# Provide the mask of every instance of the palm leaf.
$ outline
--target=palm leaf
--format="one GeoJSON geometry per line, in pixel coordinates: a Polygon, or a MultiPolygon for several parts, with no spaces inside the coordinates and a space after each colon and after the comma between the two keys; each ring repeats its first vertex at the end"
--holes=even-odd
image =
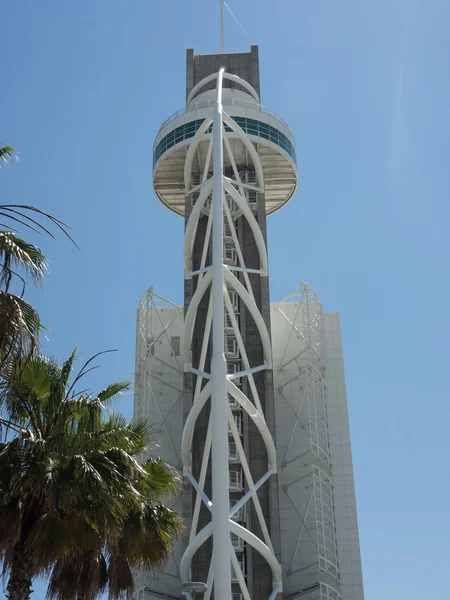
{"type": "MultiPolygon", "coordinates": [[[[52,359],[36,355],[26,360],[19,358],[10,363],[6,388],[0,398],[5,420],[14,424],[10,439],[0,445],[0,521],[9,518],[11,522],[0,522],[0,555],[7,575],[14,564],[17,551],[27,556],[31,577],[46,575],[49,579],[47,598],[54,600],[95,600],[107,587],[110,600],[126,599],[132,590],[132,568],[142,566],[149,569],[162,567],[171,551],[172,540],[183,530],[180,517],[162,504],[164,498],[177,492],[179,483],[174,471],[160,459],[152,459],[142,466],[138,455],[152,440],[151,426],[143,421],[128,422],[123,415],[104,409],[112,400],[130,388],[129,382],[119,382],[108,385],[98,394],[75,393],[70,378],[76,355],[75,349],[61,367],[52,359]]],[[[86,362],[74,381],[84,377],[91,367],[94,357],[86,362]]]]}
{"type": "Polygon", "coordinates": [[[47,270],[47,266],[45,258],[39,249],[35,246],[26,242],[11,232],[7,231],[0,231],[0,259],[1,263],[0,284],[7,285],[11,279],[12,267],[22,270],[31,278],[34,283],[41,283],[45,272],[47,270]]]}
{"type": "Polygon", "coordinates": [[[38,312],[28,303],[19,296],[0,290],[0,376],[6,377],[4,366],[16,357],[24,356],[29,356],[38,347],[38,335],[42,328],[38,312]]]}
{"type": "Polygon", "coordinates": [[[15,157],[15,152],[13,147],[9,146],[2,146],[4,147],[0,147],[0,161],[6,164],[8,164],[12,162],[15,157]]]}

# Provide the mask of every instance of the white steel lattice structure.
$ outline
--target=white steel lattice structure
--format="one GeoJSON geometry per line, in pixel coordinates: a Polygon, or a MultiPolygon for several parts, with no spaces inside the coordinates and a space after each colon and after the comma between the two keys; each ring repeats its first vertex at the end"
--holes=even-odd
{"type": "Polygon", "coordinates": [[[186,482],[173,507],[183,515],[187,530],[165,568],[158,574],[135,573],[135,599],[246,600],[363,600],[347,413],[338,320],[336,315],[322,315],[322,304],[307,284],[277,304],[269,304],[266,217],[288,203],[297,186],[295,142],[286,122],[260,104],[258,49],[253,46],[250,53],[194,56],[193,50],[187,53],[187,104],[161,126],[154,144],[153,185],[160,202],[185,219],[184,260],[185,281],[184,308],[148,290],[138,310],[135,415],[149,418],[157,429],[158,453],[176,468],[186,482]]]}
{"type": "Polygon", "coordinates": [[[179,409],[183,391],[183,365],[180,353],[184,317],[183,308],[155,293],[152,286],[145,293],[140,302],[137,315],[137,326],[135,396],[134,413],[135,417],[148,419],[154,424],[161,449],[166,461],[181,472],[181,459],[177,439],[177,433],[168,421],[171,414],[179,409]]]}
{"type": "MultiPolygon", "coordinates": [[[[267,253],[264,239],[248,201],[247,192],[264,193],[264,176],[259,156],[251,140],[229,115],[222,112],[222,77],[227,78],[254,92],[247,83],[220,70],[217,76],[217,101],[214,116],[206,119],[194,137],[187,152],[184,173],[187,196],[194,196],[194,204],[185,231],[185,269],[187,277],[198,276],[198,283],[186,314],[183,352],[186,369],[196,376],[193,406],[186,420],[181,444],[183,472],[197,492],[192,520],[189,544],[183,556],[180,568],[182,580],[189,581],[191,557],[209,537],[213,535],[213,560],[209,568],[205,600],[211,597],[213,586],[216,600],[229,600],[231,596],[231,580],[238,583],[243,599],[251,600],[239,554],[247,543],[264,557],[272,571],[273,585],[269,598],[274,599],[282,589],[281,568],[276,557],[256,490],[276,471],[276,456],[274,442],[266,424],[262,405],[254,381],[254,372],[272,368],[270,338],[266,324],[255,302],[249,273],[267,278],[267,253]],[[260,432],[267,452],[267,470],[257,481],[253,478],[242,442],[239,422],[244,412],[260,432]],[[236,309],[242,304],[246,307],[256,324],[263,349],[263,363],[254,365],[250,364],[239,326],[236,309]],[[196,420],[204,406],[209,400],[212,404],[199,477],[195,478],[192,468],[191,450],[196,420]],[[236,231],[236,220],[241,215],[252,229],[259,256],[259,268],[250,270],[246,265],[236,231]],[[230,133],[242,143],[252,160],[255,176],[254,184],[244,183],[238,170],[230,140],[230,133]],[[200,142],[214,119],[214,124],[206,155],[213,157],[213,174],[207,158],[201,181],[193,186],[192,163],[200,142]],[[199,364],[192,364],[191,348],[198,308],[205,296],[209,298],[199,364]],[[194,270],[192,256],[198,222],[202,212],[207,212],[208,220],[201,261],[198,269],[194,270]],[[263,540],[233,517],[245,508],[248,503],[253,503],[263,535],[263,540]],[[205,480],[211,452],[213,469],[213,500],[205,494],[205,480]],[[198,521],[201,501],[212,513],[211,521],[198,532],[198,521]],[[244,479],[247,492],[230,506],[229,488],[244,492],[244,479]],[[205,362],[212,332],[212,372],[205,371],[205,362]],[[234,172],[230,178],[224,175],[223,150],[234,172]],[[252,393],[251,400],[241,389],[243,379],[247,380],[252,393]],[[225,500],[226,514],[219,514],[218,504],[225,500]],[[212,263],[207,259],[212,233],[212,263]],[[227,362],[234,367],[239,363],[240,367],[227,374],[227,362]],[[233,469],[229,467],[229,460],[237,462],[239,466],[233,469]],[[243,274],[243,284],[236,276],[236,271],[243,274]]],[[[198,84],[203,87],[211,77],[198,84]]]]}
{"type": "MultiPolygon", "coordinates": [[[[149,420],[158,443],[156,447],[147,448],[142,457],[144,460],[147,454],[160,455],[181,474],[182,470],[179,440],[182,434],[183,363],[180,357],[184,323],[184,313],[183,308],[155,293],[152,287],[146,291],[141,299],[137,313],[134,417],[140,419],[144,418],[149,420]]],[[[169,583],[164,584],[167,589],[173,586],[174,592],[179,586],[179,563],[181,556],[181,547],[176,547],[174,554],[170,557],[162,572],[169,583]]],[[[145,571],[134,572],[135,584],[138,590],[141,582],[149,579],[145,571]]],[[[170,507],[178,512],[182,511],[182,497],[178,496],[170,507]]]]}
{"type": "Polygon", "coordinates": [[[330,598],[342,599],[339,592],[340,576],[334,505],[334,497],[332,476],[323,354],[322,306],[314,291],[306,284],[302,282],[299,290],[273,306],[272,320],[279,331],[284,326],[283,333],[278,337],[279,343],[274,353],[276,394],[280,402],[287,408],[291,423],[290,427],[277,427],[277,437],[282,454],[278,460],[282,471],[282,491],[280,502],[282,517],[286,522],[296,522],[301,524],[295,529],[295,539],[289,550],[289,557],[285,564],[285,575],[289,589],[301,590],[304,598],[326,600],[330,598]]]}

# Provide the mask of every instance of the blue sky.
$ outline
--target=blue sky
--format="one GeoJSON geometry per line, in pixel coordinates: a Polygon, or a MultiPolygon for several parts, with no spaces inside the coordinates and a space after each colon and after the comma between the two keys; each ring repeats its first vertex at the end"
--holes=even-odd
{"type": "MultiPolygon", "coordinates": [[[[450,101],[450,3],[446,0],[322,0],[315,2],[295,0],[226,0],[254,43],[259,43],[263,103],[285,117],[297,141],[300,182],[296,195],[287,207],[269,219],[271,299],[282,299],[304,279],[321,295],[326,310],[341,313],[366,600],[443,598],[450,554],[448,447],[449,397],[447,386],[450,324],[447,303],[449,293],[450,101]]],[[[160,124],[184,104],[186,46],[204,54],[220,51],[217,1],[81,0],[72,2],[26,0],[2,3],[2,141],[18,148],[21,163],[0,172],[1,202],[34,204],[70,223],[81,253],[59,235],[57,240],[35,239],[50,259],[50,271],[42,291],[30,291],[28,298],[36,304],[46,325],[53,331],[44,350],[62,360],[77,343],[82,358],[102,349],[118,348],[121,352],[105,357],[91,381],[93,388],[134,375],[135,310],[143,291],[153,283],[157,292],[177,302],[182,300],[182,221],[158,203],[151,186],[152,143],[160,124]]],[[[227,15],[226,50],[248,51],[249,40],[227,15]]],[[[132,395],[119,405],[130,416],[132,411],[132,395]]],[[[44,598],[44,588],[37,584],[33,598],[44,598]]]]}

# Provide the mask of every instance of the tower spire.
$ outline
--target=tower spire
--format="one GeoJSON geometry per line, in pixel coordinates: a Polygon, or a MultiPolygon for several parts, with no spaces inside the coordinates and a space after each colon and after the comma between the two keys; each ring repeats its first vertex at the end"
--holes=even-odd
{"type": "Polygon", "coordinates": [[[221,34],[221,54],[224,54],[224,4],[224,0],[220,0],[220,14],[221,34]]]}

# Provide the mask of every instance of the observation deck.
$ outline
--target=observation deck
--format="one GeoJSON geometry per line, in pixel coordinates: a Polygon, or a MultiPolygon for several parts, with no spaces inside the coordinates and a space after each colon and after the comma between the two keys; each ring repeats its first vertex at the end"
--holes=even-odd
{"type": "MultiPolygon", "coordinates": [[[[259,96],[252,86],[236,76],[231,76],[235,79],[234,87],[223,89],[223,111],[228,114],[250,139],[254,143],[261,162],[264,178],[266,214],[271,214],[278,210],[290,200],[297,188],[297,171],[295,142],[289,127],[283,119],[259,103],[259,96]]],[[[156,194],[163,204],[177,214],[185,215],[185,199],[184,170],[187,150],[198,130],[207,118],[211,118],[215,100],[215,90],[201,91],[211,83],[211,78],[207,77],[197,84],[188,97],[187,106],[167,119],[158,131],[153,147],[153,185],[156,194]]],[[[212,162],[207,150],[212,132],[212,124],[201,138],[193,167],[200,176],[206,170],[212,173],[212,162]]],[[[230,128],[226,126],[227,135],[238,168],[245,168],[249,163],[248,152],[239,137],[230,128]]],[[[231,165],[225,153],[224,167],[226,171],[231,165]]]]}

